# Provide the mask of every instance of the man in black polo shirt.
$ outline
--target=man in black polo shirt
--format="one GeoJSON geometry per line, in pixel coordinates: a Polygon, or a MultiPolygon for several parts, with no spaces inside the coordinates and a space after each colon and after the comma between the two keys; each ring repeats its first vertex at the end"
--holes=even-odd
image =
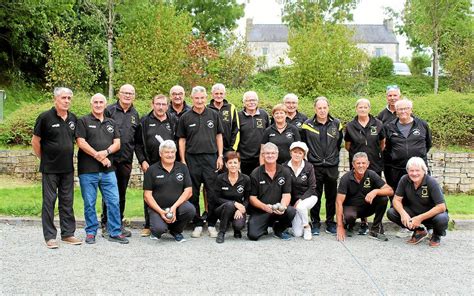
{"type": "Polygon", "coordinates": [[[238,151],[241,156],[241,170],[243,174],[250,175],[255,168],[259,166],[260,146],[260,141],[266,128],[270,126],[270,120],[266,111],[262,109],[258,108],[258,96],[256,92],[252,91],[248,91],[244,93],[243,98],[244,109],[238,113],[240,126],[240,139],[238,147],[238,151]]]}
{"type": "Polygon", "coordinates": [[[192,89],[191,95],[193,103],[192,109],[181,117],[178,124],[177,135],[179,139],[179,151],[182,162],[188,165],[193,186],[193,194],[191,202],[196,208],[196,216],[194,220],[195,227],[191,237],[200,237],[202,232],[202,227],[204,222],[200,214],[199,198],[201,184],[204,184],[208,200],[209,229],[210,233],[217,235],[213,221],[214,195],[213,184],[217,177],[217,171],[223,168],[223,141],[222,137],[223,131],[222,125],[218,113],[213,110],[206,107],[207,94],[205,88],[200,86],[197,86],[192,89]]]}
{"type": "MultiPolygon", "coordinates": [[[[104,115],[113,119],[117,123],[120,134],[120,150],[114,156],[113,160],[116,171],[117,183],[119,191],[120,201],[120,215],[122,222],[124,217],[124,212],[126,201],[126,193],[132,169],[133,155],[135,144],[135,133],[139,123],[139,115],[133,105],[133,102],[135,98],[135,90],[133,86],[129,84],[124,84],[119,90],[117,102],[107,107],[104,115]]],[[[107,215],[106,204],[102,202],[103,211],[102,218],[103,231],[107,222],[107,215]]],[[[122,233],[127,237],[131,236],[131,232],[122,226],[122,233]]]]}
{"type": "Polygon", "coordinates": [[[150,224],[151,230],[154,238],[158,239],[169,230],[171,234],[177,242],[181,242],[185,241],[182,233],[187,223],[191,221],[195,215],[195,208],[188,200],[192,195],[192,184],[188,169],[184,164],[176,161],[176,146],[174,141],[170,140],[165,140],[159,147],[160,161],[150,166],[145,174],[143,187],[144,191],[144,199],[149,206],[150,224]]]}
{"type": "Polygon", "coordinates": [[[169,107],[169,112],[174,115],[179,119],[185,113],[190,110],[192,110],[190,106],[186,104],[185,99],[185,91],[183,87],[178,85],[174,85],[170,90],[170,95],[171,101],[169,107]]]}
{"type": "Polygon", "coordinates": [[[303,126],[302,125],[308,118],[306,115],[298,111],[298,97],[293,93],[289,93],[283,97],[283,102],[286,107],[288,112],[287,115],[287,122],[294,125],[299,129],[303,126]]]}
{"type": "MultiPolygon", "coordinates": [[[[168,100],[166,96],[160,94],[153,97],[152,102],[152,106],[153,110],[148,114],[142,118],[136,132],[136,138],[135,153],[142,170],[145,174],[149,167],[160,160],[159,150],[160,144],[167,140],[176,140],[175,135],[177,124],[177,119],[175,116],[168,113],[168,100]]],[[[150,235],[148,209],[147,203],[144,200],[144,209],[145,223],[144,228],[140,233],[140,235],[145,237],[150,235]]]]}
{"type": "Polygon", "coordinates": [[[42,218],[43,234],[47,247],[51,249],[59,248],[56,239],[57,231],[54,225],[54,211],[56,199],[59,199],[59,212],[61,231],[61,240],[67,243],[77,245],[83,243],[73,236],[76,228],[75,219],[73,208],[74,194],[74,168],[73,164],[74,142],[74,133],[77,120],[76,116],[68,111],[70,107],[73,94],[70,89],[62,87],[54,88],[54,107],[51,109],[40,114],[36,121],[31,142],[34,153],[40,160],[40,171],[42,174],[42,218]]]}
{"type": "Polygon", "coordinates": [[[94,244],[97,231],[99,225],[97,219],[96,211],[97,187],[101,192],[102,198],[107,205],[107,231],[108,235],[103,235],[110,241],[125,244],[129,242],[122,233],[121,228],[119,197],[117,182],[113,164],[113,153],[119,151],[120,147],[120,133],[117,125],[113,119],[105,117],[104,113],[106,106],[106,97],[99,93],[92,96],[91,101],[92,112],[78,120],[76,131],[76,140],[79,148],[78,155],[78,172],[82,195],[84,202],[84,215],[86,222],[86,243],[90,244],[94,244]]]}
{"type": "Polygon", "coordinates": [[[346,226],[350,235],[351,235],[353,227],[357,218],[367,217],[375,213],[375,215],[371,229],[369,233],[369,237],[383,241],[387,241],[383,228],[382,221],[388,202],[388,195],[392,195],[393,191],[377,173],[368,169],[369,165],[368,155],[364,152],[358,152],[353,157],[353,169],[342,177],[338,189],[338,194],[336,200],[337,234],[337,240],[344,241],[346,236],[346,226]]]}
{"type": "Polygon", "coordinates": [[[262,146],[262,152],[264,160],[264,164],[256,168],[250,176],[251,182],[250,203],[251,207],[250,217],[248,223],[248,238],[251,240],[257,240],[262,236],[267,233],[267,228],[271,226],[276,237],[285,240],[290,240],[290,235],[285,231],[291,224],[293,219],[296,214],[296,208],[289,206],[291,199],[291,175],[288,169],[277,163],[278,153],[278,147],[274,144],[269,142],[262,146]],[[287,208],[283,210],[277,209],[273,209],[271,206],[278,203],[287,208]]]}
{"type": "Polygon", "coordinates": [[[428,170],[425,161],[419,157],[413,157],[408,160],[406,168],[408,175],[404,175],[401,179],[396,190],[393,202],[393,208],[388,209],[387,217],[393,222],[403,227],[413,231],[412,238],[406,243],[413,244],[417,244],[427,237],[428,233],[422,225],[434,230],[429,245],[435,247],[440,245],[441,236],[445,236],[449,220],[448,212],[442,191],[436,180],[427,174],[428,170]]]}
{"type": "Polygon", "coordinates": [[[240,137],[239,132],[239,119],[237,110],[234,104],[228,102],[225,98],[226,90],[223,84],[218,83],[212,86],[212,90],[211,92],[212,98],[208,106],[210,108],[218,112],[220,118],[223,125],[223,146],[224,155],[229,151],[236,151],[238,146],[240,137]]]}
{"type": "MultiPolygon", "coordinates": [[[[309,119],[303,124],[301,134],[302,141],[307,143],[309,149],[308,156],[308,160],[313,164],[316,178],[316,196],[322,196],[323,190],[324,189],[326,204],[326,232],[335,235],[336,233],[336,223],[334,222],[335,208],[335,203],[337,191],[337,181],[339,173],[338,169],[339,159],[339,153],[343,137],[342,130],[342,125],[339,119],[329,116],[329,103],[326,97],[317,97],[314,104],[315,114],[313,118],[309,119]]],[[[320,215],[321,199],[318,199],[317,204],[310,210],[312,221],[312,235],[319,235],[320,231],[320,215]]]]}

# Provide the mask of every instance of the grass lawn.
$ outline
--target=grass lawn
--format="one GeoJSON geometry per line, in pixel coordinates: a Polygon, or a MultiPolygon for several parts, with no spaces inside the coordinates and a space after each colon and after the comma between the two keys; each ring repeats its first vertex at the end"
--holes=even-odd
{"type": "MultiPolygon", "coordinates": [[[[7,187],[0,185],[0,215],[9,216],[41,216],[41,186],[37,184],[11,184],[7,187]]],[[[446,195],[446,201],[451,219],[474,219],[474,196],[464,194],[446,195]]],[[[125,213],[125,217],[129,219],[134,218],[139,219],[143,219],[143,205],[142,190],[136,189],[129,189],[127,192],[127,201],[125,213]]],[[[83,218],[83,203],[80,190],[77,186],[75,192],[75,199],[74,208],[76,217],[83,218]]],[[[101,199],[99,194],[97,206],[97,211],[99,214],[101,210],[100,203],[101,199]]],[[[321,217],[323,221],[325,216],[324,201],[321,210],[321,217]]]]}

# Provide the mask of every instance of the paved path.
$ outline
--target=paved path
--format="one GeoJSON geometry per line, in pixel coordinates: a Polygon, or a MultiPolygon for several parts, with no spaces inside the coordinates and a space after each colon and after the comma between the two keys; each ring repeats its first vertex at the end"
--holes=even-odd
{"type": "MultiPolygon", "coordinates": [[[[474,241],[472,231],[452,231],[443,240],[440,248],[430,248],[426,241],[416,246],[409,246],[388,231],[390,242],[379,242],[360,236],[349,238],[344,244],[337,242],[333,236],[322,234],[309,242],[298,239],[285,242],[269,236],[255,243],[245,239],[238,241],[233,238],[231,233],[224,244],[217,244],[208,237],[192,239],[189,231],[185,232],[187,242],[178,245],[170,236],[157,241],[138,237],[138,231],[134,230],[130,245],[121,245],[99,238],[96,245],[73,246],[62,244],[58,250],[48,250],[43,243],[40,226],[0,224],[0,295],[23,294],[195,294],[309,294],[328,295],[339,294],[374,295],[435,294],[473,295],[474,241]]],[[[83,229],[78,229],[78,237],[84,238],[83,229]]]]}

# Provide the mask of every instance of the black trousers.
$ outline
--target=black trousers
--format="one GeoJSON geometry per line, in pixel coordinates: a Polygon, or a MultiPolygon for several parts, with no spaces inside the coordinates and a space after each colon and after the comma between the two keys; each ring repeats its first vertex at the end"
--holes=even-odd
{"type": "Polygon", "coordinates": [[[234,231],[240,231],[244,228],[246,219],[246,214],[242,214],[242,218],[238,219],[234,219],[234,215],[236,211],[236,209],[234,205],[234,201],[229,201],[222,204],[215,209],[215,213],[218,218],[219,216],[220,223],[219,232],[226,232],[231,221],[234,231]]]}
{"type": "Polygon", "coordinates": [[[62,238],[73,236],[76,229],[76,224],[73,207],[74,197],[74,172],[69,173],[55,174],[42,173],[42,219],[43,235],[45,240],[56,239],[57,234],[57,230],[54,224],[54,212],[56,200],[58,198],[58,206],[60,223],[61,235],[62,238]]]}
{"type": "Polygon", "coordinates": [[[190,201],[194,206],[196,210],[196,214],[193,220],[195,226],[204,226],[204,221],[200,213],[200,208],[199,201],[201,184],[204,184],[204,189],[206,192],[208,203],[208,226],[214,226],[217,221],[214,212],[215,203],[214,192],[214,186],[217,176],[216,168],[217,156],[216,154],[192,154],[186,153],[186,162],[190,173],[192,184],[192,196],[190,201]]]}
{"type": "Polygon", "coordinates": [[[253,170],[259,166],[259,158],[253,158],[249,159],[242,159],[241,162],[241,171],[242,173],[248,175],[249,177],[253,170]]]}
{"type": "MultiPolygon", "coordinates": [[[[114,165],[116,169],[115,173],[116,175],[119,194],[120,217],[122,221],[124,217],[124,212],[126,201],[126,192],[130,178],[132,168],[132,164],[123,162],[119,163],[114,161],[114,165]]],[[[102,198],[102,208],[101,221],[102,225],[107,225],[107,213],[106,204],[102,198]]]]}
{"type": "Polygon", "coordinates": [[[365,203],[364,206],[343,206],[343,210],[344,220],[345,224],[351,225],[355,224],[357,218],[364,218],[369,216],[375,213],[375,214],[371,230],[376,232],[383,233],[382,220],[387,206],[388,200],[388,196],[378,196],[372,200],[372,204],[365,203]]]}
{"type": "Polygon", "coordinates": [[[296,213],[296,209],[289,205],[283,215],[279,215],[265,212],[257,210],[251,213],[248,223],[248,231],[247,235],[250,240],[257,240],[266,233],[268,227],[271,226],[276,234],[281,233],[291,226],[292,221],[296,213]]]}
{"type": "MultiPolygon", "coordinates": [[[[387,184],[392,187],[392,188],[395,193],[397,188],[400,180],[403,176],[403,175],[407,174],[407,173],[406,169],[400,169],[394,168],[389,166],[387,170],[389,171],[388,175],[386,171],[384,171],[386,179],[387,184]]],[[[393,200],[393,196],[391,196],[391,201],[393,200]]]]}
{"type": "Polygon", "coordinates": [[[339,173],[338,166],[328,167],[314,166],[316,181],[316,195],[318,196],[318,200],[314,207],[310,211],[311,218],[313,227],[320,227],[320,213],[322,194],[324,189],[325,200],[326,214],[326,224],[334,224],[335,208],[335,204],[337,192],[337,181],[339,173]]]}
{"type": "MultiPolygon", "coordinates": [[[[422,224],[428,228],[433,230],[433,234],[440,236],[446,236],[446,230],[448,226],[449,219],[448,212],[443,212],[429,219],[423,221],[422,224]]],[[[394,208],[390,208],[387,212],[387,216],[389,220],[397,224],[402,227],[406,227],[402,224],[400,215],[394,208]]],[[[408,214],[411,218],[412,217],[416,216],[422,213],[416,213],[409,208],[404,206],[404,209],[408,214]]],[[[409,230],[414,230],[413,228],[409,230]]]]}
{"type": "Polygon", "coordinates": [[[150,225],[150,229],[153,235],[159,238],[165,233],[169,230],[172,235],[182,233],[186,225],[192,220],[195,215],[195,209],[193,205],[188,201],[186,201],[177,208],[176,212],[177,218],[175,222],[171,224],[167,224],[157,212],[150,208],[149,209],[150,225]]]}

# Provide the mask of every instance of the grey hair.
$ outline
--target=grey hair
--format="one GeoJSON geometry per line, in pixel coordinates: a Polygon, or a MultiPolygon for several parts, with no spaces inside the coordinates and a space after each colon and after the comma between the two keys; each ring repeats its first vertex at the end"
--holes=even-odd
{"type": "Polygon", "coordinates": [[[55,87],[53,91],[54,98],[64,93],[69,94],[67,95],[73,96],[73,93],[71,89],[64,87],[55,87]]]}
{"type": "Polygon", "coordinates": [[[298,96],[296,94],[292,93],[289,93],[285,95],[283,99],[283,102],[285,102],[289,99],[295,99],[298,103],[298,96]]]}
{"type": "Polygon", "coordinates": [[[224,85],[225,84],[219,83],[217,83],[213,85],[211,89],[211,92],[213,92],[217,90],[222,90],[224,93],[226,90],[226,89],[224,85]]]}
{"type": "Polygon", "coordinates": [[[406,167],[407,173],[409,169],[409,168],[414,167],[420,168],[424,171],[425,175],[428,171],[427,165],[423,159],[419,157],[411,157],[408,161],[406,167]]]}
{"type": "Polygon", "coordinates": [[[173,86],[170,90],[170,93],[169,94],[171,95],[174,89],[178,89],[178,88],[183,91],[183,94],[185,94],[185,91],[183,87],[179,85],[177,85],[173,86]]]}
{"type": "Polygon", "coordinates": [[[161,154],[164,149],[171,149],[175,151],[176,153],[177,149],[175,142],[171,140],[166,140],[162,142],[159,147],[159,154],[161,154]]]}
{"type": "Polygon", "coordinates": [[[94,98],[99,97],[105,101],[105,103],[107,103],[107,99],[104,95],[100,93],[97,93],[95,94],[91,97],[90,102],[92,105],[94,98]]]}
{"type": "Polygon", "coordinates": [[[206,90],[204,87],[200,86],[196,86],[192,88],[191,95],[192,96],[198,93],[203,93],[207,95],[206,90]]]}
{"type": "Polygon", "coordinates": [[[369,100],[365,98],[361,98],[357,100],[355,105],[356,109],[360,103],[367,103],[369,108],[371,108],[371,104],[369,100]]]}
{"type": "Polygon", "coordinates": [[[389,87],[386,91],[387,96],[388,94],[388,93],[392,91],[395,91],[399,94],[397,95],[401,95],[401,91],[399,87],[398,86],[396,87],[389,87]]]}
{"type": "Polygon", "coordinates": [[[276,151],[278,154],[278,148],[275,144],[271,142],[267,142],[267,143],[263,145],[262,149],[262,153],[264,151],[276,151]]]}
{"type": "Polygon", "coordinates": [[[358,152],[354,154],[353,158],[353,162],[357,161],[355,160],[361,158],[366,158],[368,161],[368,155],[364,152],[358,152]]]}
{"type": "Polygon", "coordinates": [[[329,106],[329,102],[327,98],[323,96],[320,96],[316,98],[314,102],[314,106],[316,106],[316,105],[319,101],[323,101],[327,103],[328,107],[329,106]]]}
{"type": "Polygon", "coordinates": [[[395,104],[395,109],[398,109],[400,105],[405,104],[407,104],[411,110],[413,107],[413,102],[410,100],[406,98],[402,98],[404,99],[398,100],[395,104]]]}
{"type": "Polygon", "coordinates": [[[254,91],[248,91],[243,94],[243,100],[244,104],[246,100],[248,97],[255,97],[258,103],[259,99],[257,93],[254,91]]]}

